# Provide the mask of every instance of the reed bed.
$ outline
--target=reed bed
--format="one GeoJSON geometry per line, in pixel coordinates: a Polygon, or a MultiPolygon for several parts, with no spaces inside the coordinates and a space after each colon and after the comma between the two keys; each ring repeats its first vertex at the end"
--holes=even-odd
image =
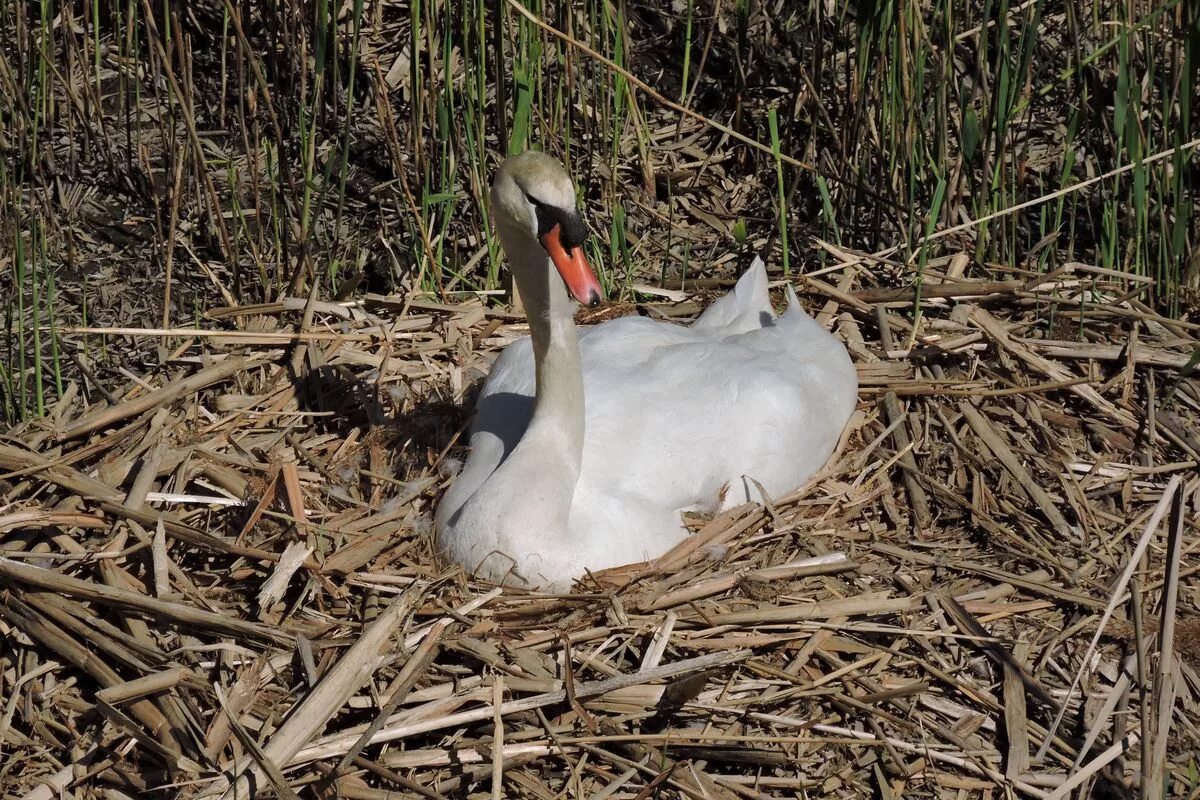
{"type": "Polygon", "coordinates": [[[7,798],[290,797],[1170,797],[1200,797],[1199,382],[1195,90],[1200,18],[1192,3],[889,3],[679,2],[668,8],[625,2],[110,3],[0,6],[0,222],[5,331],[0,362],[0,795],[7,798]],[[594,235],[588,252],[614,302],[580,324],[632,312],[687,322],[758,252],[851,351],[862,382],[860,406],[828,467],[795,494],[690,522],[697,535],[655,562],[587,576],[565,597],[482,584],[435,558],[430,513],[461,460],[473,391],[498,351],[526,330],[510,306],[483,198],[497,159],[532,144],[559,154],[577,176],[594,235]]]}
{"type": "MultiPolygon", "coordinates": [[[[510,313],[475,301],[454,304],[374,295],[341,303],[295,300],[212,309],[205,329],[107,333],[174,341],[159,370],[110,389],[112,402],[88,402],[75,382],[43,417],[12,430],[0,447],[4,476],[0,675],[5,689],[6,797],[245,796],[251,788],[279,796],[790,797],[802,793],[836,796],[1195,796],[1200,630],[1196,563],[1200,385],[1183,376],[1196,351],[1195,326],[1154,315],[1114,278],[1081,263],[1022,280],[981,281],[959,275],[967,254],[928,262],[919,332],[903,316],[913,301],[845,251],[823,277],[798,279],[814,312],[850,345],[863,383],[862,402],[832,463],[799,492],[695,522],[696,536],[654,563],[587,576],[570,596],[549,597],[478,583],[436,561],[429,537],[430,513],[453,468],[467,414],[458,402],[497,351],[525,329],[510,313]],[[1059,305],[1061,326],[1087,336],[1030,335],[1045,304],[1059,305]]],[[[636,310],[671,317],[693,315],[703,299],[646,303],[636,310]]]]}

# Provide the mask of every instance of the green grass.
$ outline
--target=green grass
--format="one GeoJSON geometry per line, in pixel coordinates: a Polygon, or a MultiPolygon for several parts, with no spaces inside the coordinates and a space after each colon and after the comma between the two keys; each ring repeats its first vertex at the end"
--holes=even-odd
{"type": "Polygon", "coordinates": [[[771,106],[768,111],[768,122],[772,152],[776,177],[777,207],[781,256],[781,263],[784,275],[790,275],[790,253],[788,233],[788,216],[783,163],[781,159],[782,150],[779,132],[777,107],[771,106]]]}
{"type": "MultiPolygon", "coordinates": [[[[183,18],[168,4],[93,0],[82,4],[5,4],[0,15],[0,228],[14,255],[0,279],[5,294],[1,408],[8,421],[40,413],[62,389],[65,341],[50,330],[82,320],[78,286],[116,274],[135,281],[152,319],[184,324],[196,307],[272,301],[283,295],[353,296],[365,291],[455,293],[502,286],[502,261],[487,215],[487,183],[501,156],[532,146],[561,155],[578,178],[597,242],[590,247],[606,286],[625,298],[630,284],[704,276],[716,256],[762,249],[770,267],[795,274],[826,257],[812,246],[813,236],[869,252],[895,248],[907,282],[918,283],[929,258],[965,250],[982,264],[1051,271],[1073,259],[1155,278],[1147,300],[1171,315],[1189,311],[1199,178],[1195,152],[1179,150],[1200,132],[1195,100],[1200,59],[1200,10],[1179,0],[1134,4],[1102,0],[1084,7],[1061,0],[865,0],[852,4],[685,1],[674,8],[627,0],[525,1],[532,15],[565,35],[556,35],[519,14],[507,0],[467,0],[462,4],[285,2],[261,5],[204,5],[183,18]],[[734,132],[734,137],[678,114],[624,73],[734,132]],[[106,242],[104,227],[138,219],[146,240],[106,242]],[[82,208],[63,201],[62,186],[87,188],[82,208]],[[208,265],[222,292],[196,271],[193,256],[208,265]],[[1121,174],[1071,192],[1084,179],[1119,170],[1121,174]],[[988,217],[949,237],[938,232],[988,217]],[[613,61],[613,70],[582,47],[613,61]]],[[[116,323],[114,308],[92,301],[91,320],[116,323]]],[[[108,359],[107,342],[97,341],[91,356],[108,359]]]]}

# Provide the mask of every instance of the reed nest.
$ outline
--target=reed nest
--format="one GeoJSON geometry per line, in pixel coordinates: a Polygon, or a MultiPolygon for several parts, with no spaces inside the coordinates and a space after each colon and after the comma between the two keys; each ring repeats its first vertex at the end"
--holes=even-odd
{"type": "MultiPolygon", "coordinates": [[[[291,797],[847,797],[1194,797],[1200,730],[1200,591],[1196,502],[1200,486],[1200,384],[1190,377],[1198,326],[1157,316],[1137,299],[1140,280],[1075,262],[1043,276],[964,277],[967,254],[930,261],[917,299],[887,262],[826,246],[832,266],[792,280],[808,308],[846,343],[860,369],[861,402],[831,463],[798,492],[694,522],[696,535],[656,562],[584,577],[570,596],[547,596],[480,583],[434,556],[430,515],[461,454],[472,389],[500,349],[526,331],[519,314],[479,302],[379,296],[339,303],[288,297],[267,305],[211,309],[201,329],[60,330],[65,342],[123,341],[158,352],[91,404],[73,383],[45,417],[11,430],[0,444],[0,684],[4,798],[291,797]]],[[[680,297],[584,315],[581,324],[624,312],[687,319],[708,299],[685,289],[680,297]]]]}
{"type": "Polygon", "coordinates": [[[1195,3],[1066,3],[500,3],[143,2],[0,5],[0,246],[0,293],[6,300],[0,375],[0,428],[0,798],[596,798],[1200,798],[1200,483],[1196,215],[1195,3]],[[431,513],[461,459],[474,391],[496,353],[526,330],[497,287],[498,253],[487,233],[486,188],[498,154],[533,144],[567,156],[593,223],[603,278],[625,301],[579,321],[635,312],[687,322],[760,251],[810,310],[848,345],[861,374],[861,401],[834,459],[800,491],[692,523],[696,535],[656,562],[585,576],[570,596],[548,596],[480,583],[434,555],[431,513]]]}

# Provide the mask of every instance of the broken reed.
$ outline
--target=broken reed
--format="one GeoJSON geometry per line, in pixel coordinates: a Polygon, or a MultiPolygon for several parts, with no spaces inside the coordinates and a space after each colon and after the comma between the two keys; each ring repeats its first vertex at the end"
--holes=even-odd
{"type": "Polygon", "coordinates": [[[7,269],[0,378],[6,419],[39,413],[53,387],[55,336],[31,336],[56,317],[80,320],[82,300],[49,289],[128,270],[153,286],[148,317],[166,326],[224,299],[247,304],[305,291],[315,284],[322,297],[414,288],[441,293],[495,288],[500,280],[499,251],[491,234],[484,199],[498,156],[536,145],[561,153],[576,172],[598,238],[589,251],[606,285],[626,293],[633,281],[698,272],[730,248],[770,246],[769,263],[803,270],[813,235],[868,252],[900,244],[904,282],[914,282],[928,253],[922,234],[1044,196],[1049,200],[978,226],[971,240],[977,261],[1047,271],[1073,259],[1156,279],[1152,299],[1172,314],[1197,276],[1187,273],[1198,181],[1192,152],[1144,165],[1147,156],[1184,146],[1195,133],[1200,10],[1178,0],[1145,4],[939,0],[828,4],[683,2],[676,7],[608,0],[526,3],[531,12],[686,105],[816,167],[815,174],[794,169],[772,154],[731,147],[716,131],[688,128],[621,76],[514,12],[507,0],[316,3],[257,4],[245,19],[240,4],[206,4],[185,18],[161,3],[6,4],[0,11],[0,89],[7,156],[0,168],[0,227],[8,252],[22,252],[21,269],[7,269]],[[669,149],[687,134],[743,186],[725,220],[702,220],[681,205],[705,164],[669,149]],[[148,221],[114,248],[96,249],[96,235],[129,219],[148,221]],[[1132,170],[1082,191],[1055,195],[1083,179],[1130,164],[1132,170]],[[670,236],[662,220],[693,228],[692,237],[670,236]],[[671,185],[670,171],[682,166],[684,184],[671,185]]]}

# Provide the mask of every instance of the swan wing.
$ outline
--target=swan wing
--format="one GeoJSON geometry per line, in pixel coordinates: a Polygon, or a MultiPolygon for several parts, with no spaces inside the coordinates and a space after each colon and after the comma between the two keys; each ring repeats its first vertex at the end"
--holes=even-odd
{"type": "Polygon", "coordinates": [[[461,471],[445,494],[437,509],[436,521],[438,529],[443,529],[461,507],[494,472],[521,439],[532,416],[535,391],[535,376],[531,339],[524,337],[510,344],[495,361],[477,402],[469,440],[470,453],[461,471]]]}
{"type": "Polygon", "coordinates": [[[768,324],[775,316],[770,304],[767,287],[768,279],[765,266],[760,257],[756,256],[750,267],[738,280],[733,290],[713,302],[692,324],[691,329],[698,332],[707,332],[723,336],[744,333],[761,328],[768,324]]]}
{"type": "Polygon", "coordinates": [[[675,509],[715,510],[727,483],[732,489],[725,504],[757,497],[744,478],[757,479],[770,494],[794,489],[826,461],[855,405],[858,377],[843,346],[801,310],[760,329],[715,340],[696,330],[632,319],[612,336],[589,337],[583,342],[586,409],[586,432],[580,490],[635,498],[644,506],[667,505],[675,509]]]}

